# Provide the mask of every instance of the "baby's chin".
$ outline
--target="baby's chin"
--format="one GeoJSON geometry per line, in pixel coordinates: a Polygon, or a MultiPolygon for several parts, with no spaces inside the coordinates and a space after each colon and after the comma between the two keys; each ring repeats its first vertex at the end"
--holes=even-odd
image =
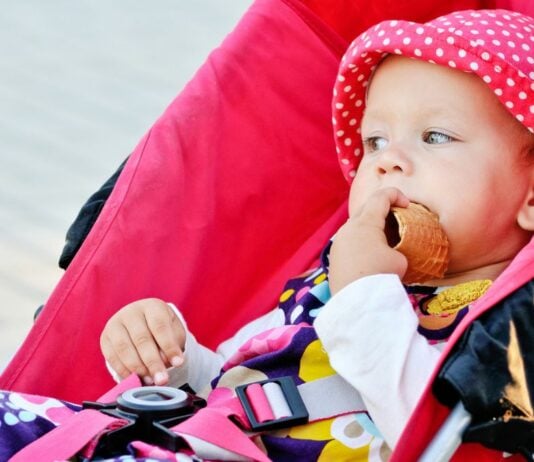
{"type": "Polygon", "coordinates": [[[492,256],[487,251],[486,255],[466,261],[465,252],[459,259],[456,252],[451,252],[451,258],[448,269],[437,285],[435,280],[431,282],[438,286],[449,286],[477,280],[488,280],[493,281],[498,278],[501,274],[509,265],[513,259],[513,257],[506,259],[487,258],[492,256]]]}

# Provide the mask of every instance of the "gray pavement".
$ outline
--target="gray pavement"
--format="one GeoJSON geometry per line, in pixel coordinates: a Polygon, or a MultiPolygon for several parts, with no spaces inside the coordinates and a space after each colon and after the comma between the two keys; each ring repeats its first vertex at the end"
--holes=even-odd
{"type": "Polygon", "coordinates": [[[87,197],[106,180],[214,48],[234,26],[253,0],[158,0],[150,3],[145,0],[78,0],[74,2],[67,0],[23,0],[19,2],[3,2],[0,20],[0,368],[13,354],[31,326],[33,312],[48,296],[61,274],[57,262],[68,226],[87,197]]]}

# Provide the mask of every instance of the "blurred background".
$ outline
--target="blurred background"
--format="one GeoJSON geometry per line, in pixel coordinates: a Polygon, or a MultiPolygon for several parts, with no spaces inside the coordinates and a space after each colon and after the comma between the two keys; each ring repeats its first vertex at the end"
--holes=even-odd
{"type": "Polygon", "coordinates": [[[253,0],[156,0],[116,0],[109,2],[90,0],[52,0],[46,1],[28,0],[3,4],[0,25],[0,369],[5,366],[31,327],[34,311],[44,302],[62,273],[57,264],[66,231],[84,202],[115,170],[209,54],[233,28],[253,0]]]}

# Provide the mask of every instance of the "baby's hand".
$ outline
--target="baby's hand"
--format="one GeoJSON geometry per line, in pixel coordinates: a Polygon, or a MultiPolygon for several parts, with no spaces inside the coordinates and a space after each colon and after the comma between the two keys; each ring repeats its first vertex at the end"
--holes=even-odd
{"type": "Polygon", "coordinates": [[[330,252],[330,260],[329,281],[332,294],[336,293],[350,283],[365,276],[384,273],[397,274],[402,280],[407,268],[407,261],[404,255],[388,246],[384,230],[386,218],[392,206],[407,207],[409,203],[409,199],[396,188],[386,188],[375,192],[361,208],[352,215],[336,234],[330,252]]]}
{"type": "Polygon", "coordinates": [[[183,352],[185,341],[185,329],[182,323],[167,303],[157,299],[146,299],[137,301],[125,306],[109,319],[101,335],[100,342],[102,353],[112,368],[122,379],[134,372],[144,379],[145,384],[165,385],[169,379],[166,368],[172,366],[180,366],[183,362],[183,352]]]}

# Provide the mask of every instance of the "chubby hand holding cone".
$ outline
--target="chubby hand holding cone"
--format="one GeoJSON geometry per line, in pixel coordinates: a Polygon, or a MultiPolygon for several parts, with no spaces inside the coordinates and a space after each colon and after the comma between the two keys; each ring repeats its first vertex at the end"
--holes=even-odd
{"type": "Polygon", "coordinates": [[[385,232],[389,245],[404,255],[408,261],[408,269],[402,281],[407,284],[422,282],[433,279],[438,279],[443,277],[447,268],[449,260],[448,252],[449,246],[447,236],[440,225],[438,216],[422,205],[411,202],[407,208],[393,207],[386,220],[385,232]]]}

